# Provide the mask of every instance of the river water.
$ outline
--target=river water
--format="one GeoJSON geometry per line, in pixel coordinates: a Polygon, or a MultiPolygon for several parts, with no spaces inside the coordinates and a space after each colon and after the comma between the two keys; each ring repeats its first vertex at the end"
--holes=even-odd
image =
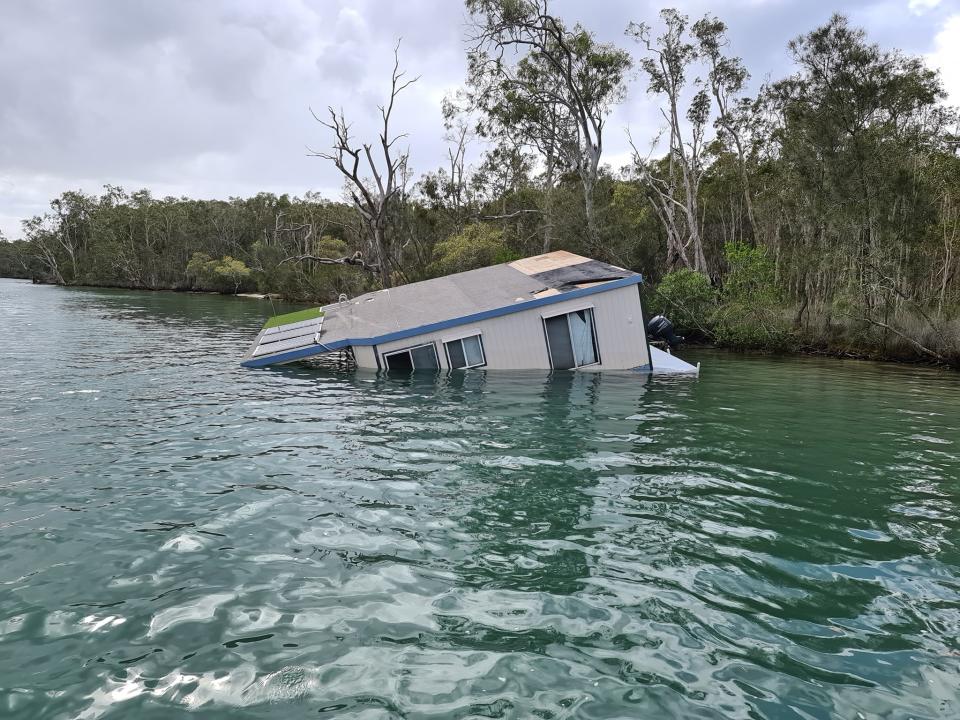
{"type": "Polygon", "coordinates": [[[331,369],[242,370],[237,361],[267,313],[267,303],[209,296],[46,287],[0,279],[0,711],[2,718],[779,718],[957,718],[960,709],[960,375],[928,369],[832,360],[754,358],[709,352],[687,354],[704,367],[699,380],[612,374],[474,373],[400,378],[331,369]]]}

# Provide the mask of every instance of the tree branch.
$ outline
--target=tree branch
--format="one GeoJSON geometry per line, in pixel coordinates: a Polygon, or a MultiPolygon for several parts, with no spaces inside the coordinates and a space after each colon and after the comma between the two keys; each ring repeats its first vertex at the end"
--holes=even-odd
{"type": "Polygon", "coordinates": [[[369,264],[364,261],[362,254],[358,251],[352,256],[348,256],[337,258],[321,257],[309,254],[288,257],[278,263],[278,267],[287,263],[299,263],[307,261],[325,265],[347,265],[357,267],[373,274],[378,274],[380,271],[380,265],[369,264]]]}

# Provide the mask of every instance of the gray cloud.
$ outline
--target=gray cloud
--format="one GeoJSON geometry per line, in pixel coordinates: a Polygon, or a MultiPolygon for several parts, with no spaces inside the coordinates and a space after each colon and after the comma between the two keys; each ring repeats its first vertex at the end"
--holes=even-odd
{"type": "MultiPolygon", "coordinates": [[[[327,163],[307,156],[306,146],[323,148],[330,139],[307,111],[343,106],[358,136],[373,136],[378,118],[376,108],[386,93],[393,46],[402,37],[401,62],[410,74],[422,76],[403,96],[396,110],[396,130],[408,132],[414,168],[420,173],[441,164],[444,152],[440,99],[464,78],[464,10],[455,0],[409,0],[403,4],[367,0],[287,0],[283,1],[103,0],[14,0],[0,4],[0,228],[10,237],[18,236],[20,219],[43,211],[50,198],[69,188],[96,191],[105,183],[152,188],[155,193],[209,197],[251,194],[261,190],[300,194],[311,189],[338,197],[341,179],[327,163]]],[[[868,29],[873,40],[914,53],[929,53],[951,17],[960,14],[959,0],[838,0],[832,4],[781,0],[686,1],[674,3],[693,16],[712,11],[730,24],[732,51],[744,57],[757,82],[789,72],[785,42],[840,10],[868,29]]],[[[597,32],[602,39],[628,46],[622,30],[630,20],[654,20],[661,2],[626,0],[587,3],[565,0],[555,3],[556,12],[597,32]]],[[[623,130],[628,124],[637,136],[652,135],[658,122],[655,109],[639,81],[609,122],[607,158],[614,164],[627,153],[623,130]]]]}

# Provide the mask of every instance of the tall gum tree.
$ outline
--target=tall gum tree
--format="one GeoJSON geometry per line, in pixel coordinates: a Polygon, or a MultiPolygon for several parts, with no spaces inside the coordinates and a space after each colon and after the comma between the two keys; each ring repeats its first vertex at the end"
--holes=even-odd
{"type": "MultiPolygon", "coordinates": [[[[630,54],[611,45],[598,43],[593,34],[577,24],[570,30],[558,18],[550,14],[547,0],[465,0],[472,21],[468,63],[468,89],[474,105],[495,129],[519,129],[524,138],[540,152],[547,167],[547,182],[552,184],[558,164],[575,169],[582,185],[588,245],[597,253],[601,250],[594,204],[594,190],[599,174],[605,123],[610,111],[625,96],[625,76],[631,65],[630,54]]],[[[544,244],[549,249],[550,237],[547,233],[544,244]]]]}
{"type": "Polygon", "coordinates": [[[716,109],[715,127],[724,143],[734,145],[742,193],[751,235],[756,233],[755,217],[747,163],[748,152],[745,140],[750,105],[750,101],[740,96],[750,76],[740,58],[724,54],[724,49],[729,43],[726,36],[727,25],[714,16],[706,15],[692,26],[692,34],[696,39],[700,57],[707,66],[706,83],[712,96],[716,109]]]}
{"type": "Polygon", "coordinates": [[[918,291],[921,280],[908,277],[909,255],[922,251],[919,232],[934,211],[935,190],[925,186],[931,161],[950,152],[944,141],[957,116],[939,104],[945,96],[938,75],[920,60],[870,44],[862,30],[851,26],[845,17],[835,14],[828,23],[791,41],[789,47],[797,72],[767,88],[765,99],[776,119],[770,138],[785,182],[781,183],[787,217],[795,216],[799,224],[817,229],[790,240],[804,262],[793,262],[801,270],[800,293],[845,294],[845,313],[897,335],[902,331],[894,326],[895,316],[907,306],[920,313],[927,300],[918,291]]]}
{"type": "Polygon", "coordinates": [[[648,93],[663,98],[665,104],[659,109],[666,124],[667,154],[661,161],[651,162],[650,157],[660,138],[656,139],[647,154],[639,152],[631,139],[634,152],[634,164],[640,179],[649,190],[651,202],[667,234],[667,267],[684,266],[707,275],[708,269],[704,252],[699,202],[700,186],[706,167],[704,159],[704,138],[711,111],[711,98],[708,90],[699,78],[691,82],[688,76],[699,58],[699,51],[689,32],[689,18],[673,9],[666,9],[659,13],[664,27],[662,34],[655,37],[653,27],[646,23],[631,23],[626,30],[643,48],[644,54],[639,64],[648,81],[648,93]],[[685,98],[692,84],[694,93],[684,109],[685,98]]]}

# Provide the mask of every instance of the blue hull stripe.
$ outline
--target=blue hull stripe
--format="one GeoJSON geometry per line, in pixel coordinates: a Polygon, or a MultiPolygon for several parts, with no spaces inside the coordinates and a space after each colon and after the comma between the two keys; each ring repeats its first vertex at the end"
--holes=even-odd
{"type": "Polygon", "coordinates": [[[379,345],[416,336],[435,332],[462,325],[521,312],[642,283],[644,278],[640,275],[634,275],[604,283],[594,287],[582,288],[555,295],[539,298],[481,312],[369,338],[350,338],[334,341],[322,346],[314,345],[260,358],[252,358],[240,363],[245,367],[255,368],[298,360],[351,346],[364,346],[379,345]]]}

